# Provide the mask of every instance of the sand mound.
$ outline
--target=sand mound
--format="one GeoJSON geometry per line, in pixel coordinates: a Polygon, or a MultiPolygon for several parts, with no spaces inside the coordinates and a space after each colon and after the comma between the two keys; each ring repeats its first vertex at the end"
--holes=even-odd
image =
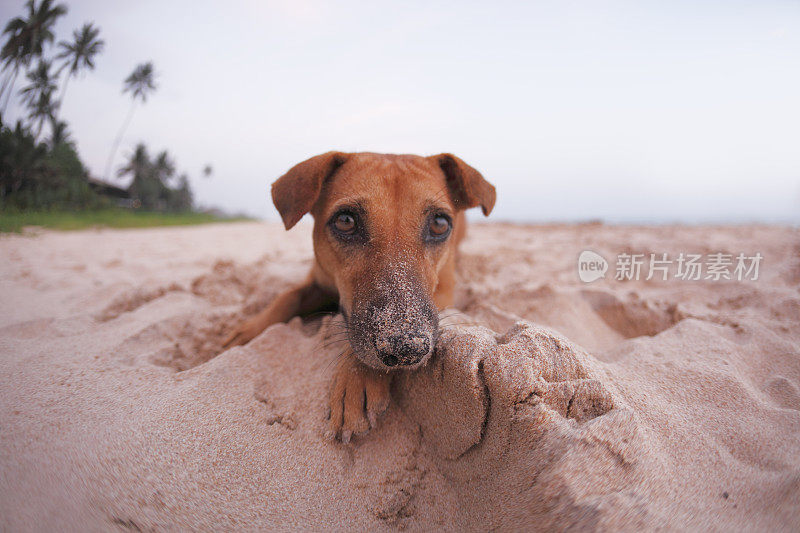
{"type": "Polygon", "coordinates": [[[248,345],[221,352],[219,342],[229,328],[303,275],[308,263],[307,226],[286,234],[277,226],[242,225],[143,231],[52,233],[0,239],[4,302],[0,312],[0,381],[0,530],[209,530],[302,529],[517,530],[586,529],[795,530],[800,528],[800,295],[797,284],[796,230],[776,228],[649,228],[480,226],[471,229],[462,263],[458,309],[447,313],[436,356],[420,372],[399,375],[392,388],[393,404],[376,430],[346,446],[325,439],[326,394],[339,346],[329,317],[272,326],[248,345]],[[603,253],[625,249],[696,249],[761,250],[770,263],[759,283],[600,282],[589,287],[576,280],[573,261],[586,243],[603,253]],[[270,239],[255,248],[251,239],[260,232],[270,239]]]}

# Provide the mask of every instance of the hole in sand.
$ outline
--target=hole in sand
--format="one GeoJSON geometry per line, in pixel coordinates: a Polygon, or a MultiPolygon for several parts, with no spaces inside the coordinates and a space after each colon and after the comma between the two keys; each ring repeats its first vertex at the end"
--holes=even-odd
{"type": "Polygon", "coordinates": [[[627,339],[642,336],[654,336],[671,327],[684,318],[675,304],[661,303],[642,299],[635,293],[630,293],[626,301],[621,300],[614,294],[597,290],[584,290],[581,294],[598,316],[611,328],[627,339]]]}
{"type": "MultiPolygon", "coordinates": [[[[135,288],[118,296],[95,317],[98,321],[107,322],[154,303],[172,293],[181,292],[195,298],[190,305],[199,310],[163,320],[155,319],[118,346],[116,350],[124,360],[131,362],[144,356],[150,363],[180,371],[191,369],[212,359],[223,352],[222,343],[235,327],[267,306],[280,292],[297,280],[271,274],[260,261],[251,265],[236,265],[229,261],[217,261],[209,272],[192,279],[188,289],[174,283],[163,287],[147,288],[135,288]],[[152,347],[156,340],[160,340],[160,348],[146,350],[144,346],[152,347]]],[[[314,336],[321,327],[325,313],[319,313],[304,319],[300,324],[301,332],[307,336],[314,336]]]]}
{"type": "Polygon", "coordinates": [[[124,293],[116,297],[99,313],[95,317],[98,321],[103,322],[112,320],[126,313],[132,312],[148,303],[161,297],[172,291],[184,291],[183,287],[176,283],[166,286],[151,288],[145,288],[141,287],[124,293]]]}

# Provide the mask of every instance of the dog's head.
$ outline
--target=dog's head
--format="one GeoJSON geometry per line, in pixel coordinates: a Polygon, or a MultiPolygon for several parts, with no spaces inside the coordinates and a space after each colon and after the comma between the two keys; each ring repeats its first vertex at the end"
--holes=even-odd
{"type": "Polygon", "coordinates": [[[314,250],[319,267],[336,287],[351,346],[356,356],[368,366],[383,370],[394,368],[415,368],[425,363],[433,350],[438,330],[438,311],[434,299],[442,269],[454,258],[457,236],[463,229],[463,209],[479,206],[487,216],[495,204],[495,189],[473,168],[451,154],[424,156],[329,152],[299,163],[272,185],[272,198],[288,230],[310,211],[314,219],[314,250]]]}

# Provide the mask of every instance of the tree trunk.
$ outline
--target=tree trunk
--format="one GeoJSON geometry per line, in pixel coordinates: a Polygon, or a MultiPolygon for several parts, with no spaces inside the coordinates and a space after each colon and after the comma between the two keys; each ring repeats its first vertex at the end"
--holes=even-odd
{"type": "Polygon", "coordinates": [[[136,100],[133,100],[131,107],[125,120],[112,146],[111,152],[107,161],[103,177],[108,182],[110,177],[109,175],[115,155],[123,136],[129,124],[134,112],[136,100]]]}
{"type": "Polygon", "coordinates": [[[19,66],[15,65],[12,78],[6,95],[6,99],[1,112],[0,111],[0,115],[5,115],[6,109],[9,103],[10,97],[13,92],[14,87],[15,83],[18,73],[19,66]]]}
{"type": "Polygon", "coordinates": [[[0,99],[1,99],[9,85],[11,80],[12,74],[10,70],[4,77],[2,84],[2,86],[0,86],[0,99]]]}
{"type": "Polygon", "coordinates": [[[63,85],[60,97],[57,102],[58,116],[59,120],[61,117],[61,107],[63,103],[64,97],[70,76],[68,72],[65,78],[64,85],[63,85]]]}
{"type": "MultiPolygon", "coordinates": [[[[0,101],[2,101],[2,96],[6,95],[6,90],[11,90],[12,78],[14,78],[16,74],[18,66],[19,65],[15,64],[14,68],[8,71],[5,76],[3,81],[2,88],[0,88],[0,101]]],[[[8,65],[5,66],[7,67],[3,67],[2,71],[5,72],[8,65]]]]}

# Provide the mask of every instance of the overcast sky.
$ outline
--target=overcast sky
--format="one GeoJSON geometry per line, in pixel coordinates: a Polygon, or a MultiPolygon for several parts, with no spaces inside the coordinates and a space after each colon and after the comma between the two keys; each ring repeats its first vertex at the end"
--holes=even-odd
{"type": "MultiPolygon", "coordinates": [[[[112,142],[129,108],[130,96],[121,94],[122,81],[139,61],[153,60],[157,71],[158,91],[136,111],[117,157],[117,167],[141,140],[154,152],[167,149],[190,177],[200,203],[277,219],[267,192],[270,183],[298,161],[329,150],[419,153],[453,152],[481,171],[499,190],[494,218],[533,221],[602,219],[612,221],[800,221],[800,1],[631,1],[318,3],[311,1],[68,1],[69,13],[57,26],[58,39],[65,39],[86,20],[99,24],[107,46],[94,71],[70,82],[63,109],[81,155],[94,176],[102,175],[112,142]],[[200,171],[207,162],[214,167],[214,176],[205,180],[200,171]]],[[[23,2],[11,0],[0,7],[3,22],[22,10],[23,2]]]]}

